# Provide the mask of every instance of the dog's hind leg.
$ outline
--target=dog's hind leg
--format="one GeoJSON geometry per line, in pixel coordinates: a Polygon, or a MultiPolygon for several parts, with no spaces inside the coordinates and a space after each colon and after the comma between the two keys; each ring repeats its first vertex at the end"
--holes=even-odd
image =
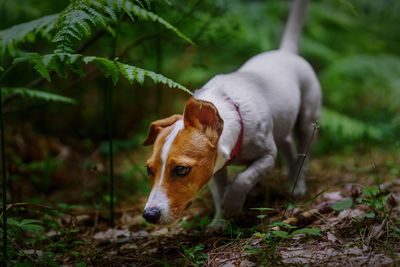
{"type": "Polygon", "coordinates": [[[311,147],[316,139],[315,123],[319,120],[322,100],[321,92],[319,82],[314,74],[307,84],[306,90],[302,90],[302,103],[296,125],[296,133],[298,144],[298,154],[296,162],[296,176],[297,182],[293,194],[299,196],[303,195],[306,191],[306,185],[304,179],[306,173],[307,173],[311,147]]]}
{"type": "Polygon", "coordinates": [[[304,174],[300,173],[298,167],[299,163],[296,145],[293,138],[292,134],[289,134],[285,139],[282,145],[282,149],[285,157],[288,168],[288,183],[286,187],[288,192],[292,193],[296,196],[301,196],[305,194],[306,190],[306,186],[303,175],[304,174]],[[297,178],[298,176],[299,174],[299,178],[297,178]]]}

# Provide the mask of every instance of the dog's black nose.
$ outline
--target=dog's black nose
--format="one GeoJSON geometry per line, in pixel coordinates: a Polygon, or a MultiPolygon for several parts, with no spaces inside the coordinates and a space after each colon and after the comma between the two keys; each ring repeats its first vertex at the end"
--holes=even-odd
{"type": "Polygon", "coordinates": [[[149,223],[156,224],[159,220],[161,216],[161,212],[159,208],[155,207],[151,207],[144,210],[143,215],[142,215],[145,220],[149,223]]]}

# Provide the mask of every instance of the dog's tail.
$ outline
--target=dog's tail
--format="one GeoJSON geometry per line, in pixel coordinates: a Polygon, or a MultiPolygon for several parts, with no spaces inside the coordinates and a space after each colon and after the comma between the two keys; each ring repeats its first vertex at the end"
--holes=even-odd
{"type": "Polygon", "coordinates": [[[293,53],[297,54],[298,50],[298,44],[303,24],[305,15],[307,10],[308,0],[293,0],[293,2],[289,16],[286,24],[284,33],[281,42],[279,49],[287,51],[293,53]]]}

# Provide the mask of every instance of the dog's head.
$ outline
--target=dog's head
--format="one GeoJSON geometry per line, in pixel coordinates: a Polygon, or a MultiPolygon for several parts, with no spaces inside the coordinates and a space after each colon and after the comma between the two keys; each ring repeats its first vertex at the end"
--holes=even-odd
{"type": "Polygon", "coordinates": [[[152,182],[152,189],[142,216],[150,223],[161,224],[168,224],[179,218],[194,198],[196,194],[212,177],[217,156],[218,142],[223,129],[223,121],[214,105],[209,102],[195,99],[191,97],[186,103],[183,117],[179,114],[153,122],[150,126],[149,133],[144,145],[154,145],[152,155],[147,161],[148,174],[152,182]]]}

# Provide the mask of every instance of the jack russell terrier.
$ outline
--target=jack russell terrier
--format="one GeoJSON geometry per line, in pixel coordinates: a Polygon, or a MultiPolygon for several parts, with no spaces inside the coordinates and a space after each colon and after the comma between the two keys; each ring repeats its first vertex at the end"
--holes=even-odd
{"type": "Polygon", "coordinates": [[[319,119],[322,99],[320,87],[316,74],[306,60],[297,55],[298,41],[307,7],[307,0],[294,0],[279,50],[261,53],[251,58],[235,72],[228,74],[221,74],[214,77],[200,89],[186,102],[183,116],[177,114],[154,122],[150,125],[149,134],[143,145],[154,145],[152,155],[147,161],[148,174],[153,184],[151,192],[144,210],[143,216],[147,222],[155,224],[168,224],[179,218],[203,186],[209,185],[215,205],[215,215],[210,227],[216,229],[223,228],[223,218],[241,213],[248,192],[273,168],[276,158],[278,145],[283,151],[289,168],[288,175],[292,185],[298,178],[294,191],[294,195],[303,195],[307,189],[304,180],[304,170],[297,155],[304,155],[313,134],[313,124],[319,119]],[[248,166],[245,170],[237,175],[231,183],[227,178],[227,167],[230,163],[248,166]],[[293,138],[297,138],[297,146],[293,138]]]}

